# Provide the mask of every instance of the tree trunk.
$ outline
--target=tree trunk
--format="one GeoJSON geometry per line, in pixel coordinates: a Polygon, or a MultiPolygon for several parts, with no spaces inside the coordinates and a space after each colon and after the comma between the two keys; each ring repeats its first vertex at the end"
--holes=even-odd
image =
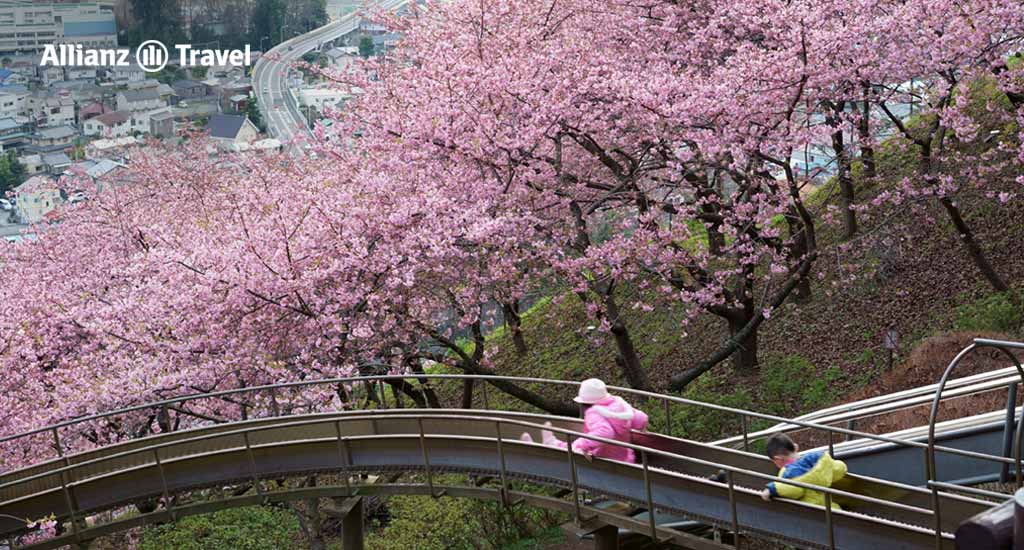
{"type": "Polygon", "coordinates": [[[958,207],[947,196],[938,200],[945,209],[958,233],[960,240],[966,249],[972,261],[995,291],[1002,292],[1009,290],[1008,285],[996,271],[987,258],[983,250],[969,227],[964,220],[958,207]]]}
{"type": "Polygon", "coordinates": [[[473,409],[473,399],[474,379],[464,379],[463,384],[463,388],[461,404],[461,408],[466,409],[473,409]]]}
{"type": "MultiPolygon", "coordinates": [[[[295,514],[298,520],[300,528],[308,543],[309,550],[326,550],[327,547],[323,531],[323,525],[319,503],[319,499],[314,498],[312,499],[304,499],[302,508],[293,504],[290,507],[295,514]]],[[[305,486],[310,487],[314,487],[318,484],[315,476],[310,476],[306,481],[305,486]]]]}
{"type": "Polygon", "coordinates": [[[863,166],[863,174],[866,179],[870,179],[876,177],[876,165],[874,155],[874,150],[871,144],[870,122],[871,104],[867,99],[869,92],[869,86],[864,85],[865,100],[862,105],[862,112],[858,127],[859,131],[861,158],[863,166]]]}
{"type": "MultiPolygon", "coordinates": [[[[852,179],[850,158],[846,150],[842,129],[838,129],[831,134],[832,146],[837,163],[838,173],[837,177],[840,190],[840,203],[843,214],[843,239],[847,240],[854,236],[857,231],[857,225],[856,214],[853,208],[855,197],[854,183],[852,179]]],[[[844,109],[845,103],[841,102],[833,106],[835,114],[831,117],[831,122],[837,126],[840,122],[840,116],[844,109]]]]}
{"type": "Polygon", "coordinates": [[[528,349],[522,332],[520,310],[518,301],[503,304],[504,319],[511,332],[513,342],[517,355],[522,356],[526,355],[528,349]]]}
{"type": "Polygon", "coordinates": [[[622,320],[618,307],[610,289],[605,294],[605,312],[611,327],[611,332],[614,338],[618,354],[616,361],[630,386],[634,389],[649,391],[650,389],[648,377],[642,365],[638,354],[628,329],[622,320]]]}
{"type": "Polygon", "coordinates": [[[754,330],[741,337],[737,336],[747,325],[753,317],[753,312],[736,315],[729,319],[730,338],[735,338],[739,343],[732,355],[732,361],[735,372],[746,374],[756,370],[758,366],[758,331],[754,330]]]}
{"type": "MultiPolygon", "coordinates": [[[[426,400],[426,405],[430,408],[441,408],[439,399],[435,391],[429,384],[428,378],[419,378],[418,381],[422,389],[422,392],[426,400]]],[[[423,375],[425,374],[421,365],[415,360],[409,360],[409,366],[411,371],[416,374],[423,375]]]]}

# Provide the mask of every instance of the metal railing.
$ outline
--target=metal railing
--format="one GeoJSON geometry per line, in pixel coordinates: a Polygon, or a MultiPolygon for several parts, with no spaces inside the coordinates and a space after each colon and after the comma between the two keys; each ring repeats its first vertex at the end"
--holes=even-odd
{"type": "MultiPolygon", "coordinates": [[[[299,434],[301,428],[324,425],[334,428],[335,437],[301,438],[301,444],[336,443],[338,470],[344,470],[353,466],[348,450],[357,442],[378,439],[417,439],[422,453],[422,466],[431,495],[440,496],[434,491],[435,478],[428,442],[435,439],[493,442],[498,459],[496,466],[503,496],[509,493],[508,480],[517,474],[507,471],[506,458],[509,445],[545,446],[502,437],[502,427],[537,430],[548,429],[563,436],[569,443],[565,451],[577,522],[583,520],[580,509],[579,455],[571,450],[574,440],[586,439],[633,451],[639,459],[636,465],[621,464],[621,468],[639,469],[644,488],[642,502],[651,513],[661,505],[656,501],[651,482],[652,474],[693,481],[691,476],[649,466],[653,456],[726,471],[725,483],[704,481],[719,491],[726,491],[731,513],[728,522],[737,534],[747,526],[737,514],[737,493],[756,494],[754,490],[735,485],[735,477],[739,475],[786,484],[824,494],[825,504],[821,512],[827,534],[827,548],[835,548],[834,516],[851,514],[841,510],[832,510],[831,503],[838,497],[919,515],[924,523],[932,521],[931,533],[939,549],[952,537],[943,532],[938,511],[787,479],[747,469],[591,435],[572,430],[509,418],[472,416],[453,411],[449,413],[429,412],[390,413],[385,418],[416,421],[416,433],[384,434],[346,436],[345,424],[382,418],[379,414],[353,414],[342,418],[315,418],[254,426],[153,444],[62,466],[19,479],[0,484],[0,491],[59,477],[60,489],[64,494],[72,531],[70,536],[76,541],[86,540],[87,534],[80,530],[78,520],[85,515],[71,495],[82,485],[108,479],[122,471],[155,468],[161,481],[165,514],[174,517],[174,501],[168,483],[167,465],[199,456],[207,457],[240,452],[245,453],[254,490],[262,497],[266,496],[254,451],[297,444],[297,440],[283,440],[254,444],[253,435],[273,430],[299,434]],[[426,433],[423,425],[426,420],[493,425],[495,429],[493,438],[426,433]],[[162,451],[220,439],[231,444],[212,451],[205,449],[192,455],[164,456],[162,451]],[[97,474],[98,467],[126,458],[150,456],[149,462],[124,466],[119,470],[97,474]],[[236,443],[241,436],[242,446],[236,443]]],[[[853,514],[860,521],[923,532],[922,525],[905,525],[885,519],[853,514]]],[[[649,534],[657,540],[658,532],[654,514],[649,513],[649,534]]],[[[788,502],[803,514],[812,513],[814,506],[788,502]]],[[[0,503],[0,509],[26,497],[21,496],[0,503]]],[[[930,489],[935,499],[941,486],[937,484],[930,489]]],[[[31,545],[25,548],[41,548],[49,546],[31,545]]]]}
{"type": "MultiPolygon", "coordinates": [[[[1024,350],[1024,343],[980,338],[976,338],[973,343],[965,348],[952,360],[943,373],[938,384],[931,406],[928,425],[928,440],[926,458],[927,478],[933,482],[937,479],[935,452],[940,448],[935,445],[935,435],[939,405],[950,376],[957,366],[967,357],[977,350],[987,348],[995,349],[1001,352],[1013,362],[1022,383],[1024,385],[1024,370],[1019,359],[1013,354],[1012,349],[1024,350]]],[[[1024,485],[1024,473],[1021,468],[1021,446],[1022,424],[1018,418],[1013,438],[1013,463],[1016,475],[1016,484],[1018,489],[1024,485]]],[[[1012,415],[1014,407],[1011,402],[1008,412],[1012,415]]],[[[1012,420],[1012,416],[1008,420],[1012,420]]]]}
{"type": "MultiPolygon", "coordinates": [[[[468,380],[480,383],[483,405],[485,409],[489,408],[488,386],[496,382],[520,384],[537,384],[556,389],[575,389],[580,382],[534,378],[454,374],[410,374],[406,375],[375,375],[294,382],[232,389],[188,395],[124,408],[68,420],[21,433],[0,437],[0,446],[17,445],[18,441],[50,432],[57,458],[63,458],[66,453],[61,431],[114,417],[147,411],[153,412],[155,416],[168,415],[172,410],[181,415],[191,415],[182,405],[201,400],[219,399],[239,408],[242,419],[248,416],[247,410],[256,408],[256,402],[242,403],[235,398],[240,396],[263,397],[263,403],[269,406],[266,417],[279,415],[281,411],[278,397],[282,391],[289,390],[364,384],[378,395],[385,395],[384,386],[387,382],[418,382],[421,388],[433,389],[436,382],[447,381],[464,382],[468,380]]],[[[940,452],[961,457],[984,460],[1014,467],[1019,479],[1021,475],[1021,462],[1019,453],[1013,458],[937,445],[931,429],[928,443],[857,431],[853,429],[794,419],[683,398],[628,388],[609,386],[611,392],[661,403],[665,419],[665,435],[671,436],[672,407],[679,405],[724,413],[738,418],[741,427],[744,451],[750,451],[749,426],[751,420],[764,420],[778,423],[785,422],[807,429],[818,430],[827,433],[829,451],[833,453],[836,440],[855,438],[871,440],[903,447],[924,449],[927,457],[925,468],[929,475],[927,479],[934,480],[933,471],[935,453],[940,452]]],[[[387,399],[382,399],[381,405],[387,407],[387,399]]],[[[0,480],[7,475],[0,474],[0,480]]]]}

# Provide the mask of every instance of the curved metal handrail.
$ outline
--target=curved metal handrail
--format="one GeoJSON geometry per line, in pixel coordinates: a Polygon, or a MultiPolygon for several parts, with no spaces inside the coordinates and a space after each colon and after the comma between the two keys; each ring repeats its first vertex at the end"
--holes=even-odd
{"type": "MultiPolygon", "coordinates": [[[[996,340],[992,339],[976,338],[972,343],[957,354],[944,371],[938,384],[935,395],[932,401],[928,426],[928,439],[926,455],[926,476],[929,481],[937,481],[935,452],[938,447],[935,444],[935,427],[938,414],[938,409],[945,387],[952,372],[965,358],[976,350],[984,348],[992,348],[997,349],[1012,360],[1020,377],[1022,385],[1024,382],[1024,370],[1019,359],[1009,349],[1024,349],[1024,343],[996,340]]],[[[1015,468],[1017,489],[1021,488],[1024,483],[1024,473],[1022,469],[1021,451],[1022,423],[1018,420],[1014,435],[1012,464],[1015,468]]]]}
{"type": "MultiPolygon", "coordinates": [[[[409,374],[375,375],[309,380],[239,388],[187,395],[67,420],[47,426],[0,438],[0,444],[48,432],[52,433],[58,457],[64,456],[59,430],[88,422],[145,410],[159,409],[173,405],[204,399],[221,398],[243,394],[255,394],[269,391],[272,403],[276,403],[276,391],[325,385],[351,385],[361,382],[382,384],[390,380],[466,380],[483,381],[483,397],[487,408],[487,383],[503,382],[543,384],[564,387],[577,387],[581,382],[530,377],[515,377],[486,375],[413,373],[409,374]]],[[[744,433],[747,434],[748,419],[758,419],[788,423],[805,428],[825,431],[829,436],[829,448],[831,452],[835,435],[862,438],[907,447],[927,449],[932,457],[936,451],[964,457],[991,461],[1003,464],[1016,464],[1020,471],[1020,461],[995,455],[936,445],[932,436],[927,443],[896,438],[813,422],[796,420],[774,415],[624,387],[608,386],[611,391],[636,397],[661,401],[664,407],[667,425],[671,424],[670,405],[675,404],[693,406],[739,416],[744,433]]]]}
{"type": "MultiPolygon", "coordinates": [[[[617,468],[642,469],[644,481],[649,479],[649,471],[656,470],[658,474],[676,478],[687,478],[686,474],[677,473],[649,466],[649,457],[656,456],[726,471],[729,478],[728,491],[731,500],[735,491],[754,492],[749,489],[733,486],[732,476],[742,475],[767,481],[783,481],[787,484],[825,494],[824,515],[831,536],[833,515],[851,515],[887,526],[902,525],[888,520],[840,510],[832,510],[829,505],[834,497],[841,497],[933,518],[938,526],[937,512],[933,510],[787,479],[723,463],[714,462],[648,447],[587,434],[573,430],[510,418],[460,414],[457,410],[450,414],[439,414],[437,410],[411,411],[407,413],[388,412],[387,420],[415,420],[419,433],[343,436],[340,426],[344,423],[381,419],[382,414],[348,414],[343,417],[316,418],[253,426],[212,434],[201,434],[168,442],[161,442],[93,459],[66,465],[0,485],[0,490],[22,484],[27,485],[45,478],[60,478],[60,488],[67,494],[83,483],[92,483],[124,471],[142,467],[138,465],[124,466],[117,470],[98,474],[89,467],[135,455],[153,454],[153,462],[146,467],[157,467],[164,482],[165,497],[169,497],[164,467],[177,461],[191,459],[192,455],[160,459],[160,449],[189,446],[198,442],[242,436],[245,443],[213,451],[194,451],[206,456],[244,451],[251,457],[253,449],[264,449],[296,444],[338,441],[339,447],[343,442],[380,439],[419,438],[429,484],[431,473],[426,441],[435,438],[494,442],[500,457],[502,484],[506,489],[503,445],[538,445],[503,438],[501,426],[509,426],[537,430],[546,428],[565,437],[569,443],[566,453],[572,473],[573,492],[578,492],[576,469],[577,454],[571,451],[572,442],[577,439],[588,439],[634,451],[640,458],[640,464],[615,463],[617,468]],[[333,425],[337,427],[337,437],[304,438],[298,441],[274,441],[256,444],[250,442],[250,435],[271,430],[294,429],[316,425],[333,425]],[[423,420],[476,422],[496,426],[495,437],[471,435],[425,434],[423,420]],[[83,480],[73,481],[75,471],[84,469],[94,473],[83,480]]],[[[649,507],[655,505],[650,483],[646,482],[646,501],[649,507]]],[[[948,536],[938,527],[930,532],[939,543],[948,536]]],[[[8,506],[27,497],[19,496],[0,503],[0,507],[8,506]]],[[[986,507],[991,503],[960,497],[986,507]]],[[[902,528],[927,529],[919,525],[907,525],[902,528]]],[[[72,503],[69,512],[73,519],[76,512],[72,503]]],[[[650,526],[653,534],[658,531],[652,520],[650,526]]],[[[798,506],[810,506],[802,503],[789,503],[798,506]]],[[[257,476],[253,482],[260,483],[257,476]]]]}

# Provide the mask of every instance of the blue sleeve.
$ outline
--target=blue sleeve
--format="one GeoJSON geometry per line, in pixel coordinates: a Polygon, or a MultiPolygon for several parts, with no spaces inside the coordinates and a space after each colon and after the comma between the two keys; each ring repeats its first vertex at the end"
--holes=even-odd
{"type": "Polygon", "coordinates": [[[775,482],[769,482],[767,485],[767,489],[768,489],[771,496],[774,497],[778,497],[778,493],[775,484],[775,482]]]}

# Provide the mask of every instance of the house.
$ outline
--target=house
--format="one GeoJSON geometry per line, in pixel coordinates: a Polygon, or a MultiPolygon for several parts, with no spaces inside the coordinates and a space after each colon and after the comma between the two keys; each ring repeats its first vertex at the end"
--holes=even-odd
{"type": "Polygon", "coordinates": [[[323,113],[328,109],[338,110],[346,101],[352,98],[352,94],[347,91],[332,87],[325,87],[321,88],[304,88],[299,91],[298,98],[298,102],[301,107],[311,107],[319,113],[323,113]]]}
{"type": "Polygon", "coordinates": [[[117,159],[121,161],[127,161],[130,156],[130,150],[141,142],[135,137],[128,136],[119,138],[107,139],[98,139],[86,145],[86,158],[97,160],[106,158],[109,159],[117,159]]]}
{"type": "Polygon", "coordinates": [[[59,95],[54,95],[44,90],[37,90],[27,98],[29,115],[37,126],[46,127],[76,124],[74,101],[67,92],[63,92],[59,95]]]}
{"type": "Polygon", "coordinates": [[[347,46],[349,47],[336,47],[329,50],[324,53],[329,66],[336,68],[345,68],[359,57],[358,47],[347,46]]]}
{"type": "Polygon", "coordinates": [[[112,68],[107,71],[107,77],[117,85],[126,85],[130,83],[145,81],[148,73],[135,63],[131,63],[126,66],[117,66],[112,68]]]}
{"type": "Polygon", "coordinates": [[[27,99],[30,94],[22,87],[0,88],[0,118],[12,118],[28,115],[27,99]]]}
{"type": "Polygon", "coordinates": [[[65,125],[60,126],[39,128],[30,138],[30,145],[27,149],[34,153],[48,153],[62,151],[72,148],[76,139],[80,136],[77,128],[65,125]]]}
{"type": "Polygon", "coordinates": [[[129,136],[132,132],[132,113],[124,111],[114,111],[93,117],[84,123],[84,134],[87,136],[97,136],[105,138],[113,138],[129,136]]]}
{"type": "Polygon", "coordinates": [[[73,164],[70,168],[66,170],[64,175],[78,177],[78,181],[89,181],[92,185],[90,189],[79,189],[75,191],[101,192],[110,188],[115,185],[124,181],[125,164],[109,159],[88,159],[73,164]]]}
{"type": "Polygon", "coordinates": [[[28,138],[28,130],[26,124],[13,118],[4,118],[0,120],[0,150],[7,150],[13,148],[19,148],[27,142],[28,138]]]}
{"type": "Polygon", "coordinates": [[[4,87],[16,85],[27,85],[29,81],[27,77],[21,73],[15,72],[9,69],[0,69],[0,86],[4,87]]]}
{"type": "Polygon", "coordinates": [[[243,94],[238,94],[228,98],[227,103],[227,110],[235,112],[243,112],[247,107],[251,98],[249,95],[243,94]]]}
{"type": "Polygon", "coordinates": [[[95,101],[82,106],[79,110],[79,118],[83,125],[87,121],[92,118],[112,111],[114,110],[100,101],[95,101]]]}
{"type": "Polygon", "coordinates": [[[229,144],[250,143],[256,140],[260,134],[258,129],[245,115],[231,115],[215,114],[210,117],[205,128],[209,131],[210,137],[222,144],[229,144]]]}
{"type": "Polygon", "coordinates": [[[57,175],[62,174],[65,170],[71,166],[72,162],[66,153],[62,152],[42,154],[42,165],[44,170],[53,175],[57,175]]]}
{"type": "Polygon", "coordinates": [[[19,156],[19,160],[24,167],[27,174],[32,175],[37,174],[43,170],[43,165],[42,156],[38,154],[32,154],[28,155],[23,155],[19,156]]]}
{"type": "Polygon", "coordinates": [[[151,88],[146,88],[137,90],[126,90],[118,93],[116,97],[116,105],[118,111],[146,111],[161,108],[167,106],[166,102],[161,99],[159,90],[151,88]]]}
{"type": "Polygon", "coordinates": [[[171,85],[180,102],[200,98],[205,98],[208,94],[208,88],[204,83],[191,80],[179,80],[171,84],[171,85]]]}
{"type": "Polygon", "coordinates": [[[64,81],[65,77],[64,68],[59,66],[46,65],[38,67],[38,78],[43,82],[44,86],[48,86],[56,82],[64,81]]]}
{"type": "Polygon", "coordinates": [[[396,46],[403,36],[399,33],[390,32],[385,34],[375,35],[372,37],[374,48],[374,53],[377,55],[385,55],[396,46]]]}
{"type": "Polygon", "coordinates": [[[25,223],[38,223],[44,220],[46,216],[63,202],[60,191],[52,178],[40,175],[36,175],[29,178],[13,190],[16,199],[16,215],[25,223]]]}
{"type": "Polygon", "coordinates": [[[64,66],[64,80],[95,80],[98,76],[98,72],[96,67],[84,66],[64,66]]]}
{"type": "Polygon", "coordinates": [[[176,121],[178,117],[173,113],[168,111],[152,114],[149,119],[150,123],[149,133],[155,136],[165,138],[176,136],[178,126],[176,121]]]}

